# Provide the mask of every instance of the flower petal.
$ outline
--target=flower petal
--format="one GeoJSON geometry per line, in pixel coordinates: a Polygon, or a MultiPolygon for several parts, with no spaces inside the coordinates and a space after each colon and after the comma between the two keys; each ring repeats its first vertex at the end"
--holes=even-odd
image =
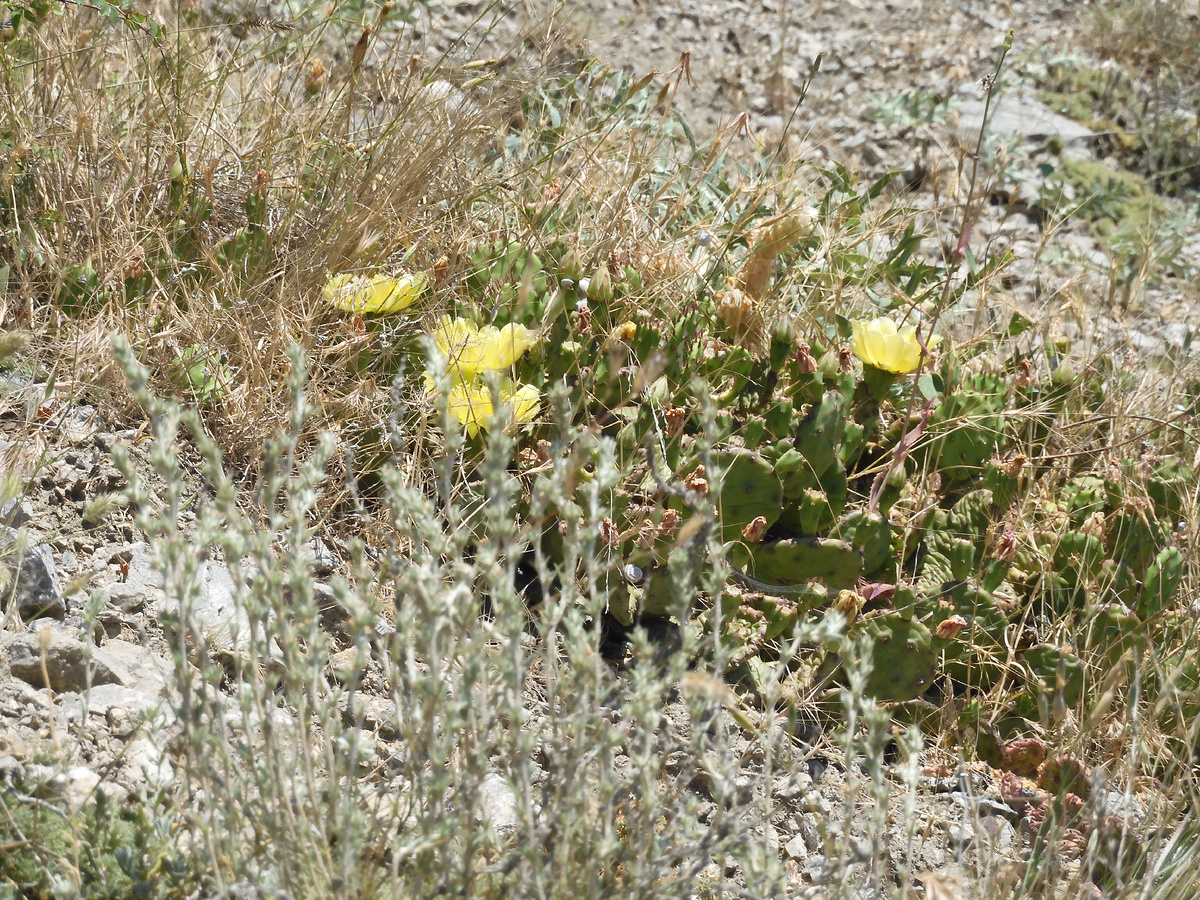
{"type": "Polygon", "coordinates": [[[511,323],[498,330],[493,328],[487,334],[485,339],[486,345],[482,368],[492,371],[497,371],[509,368],[537,341],[536,333],[520,324],[511,323]]]}
{"type": "Polygon", "coordinates": [[[481,426],[485,428],[492,414],[491,394],[486,387],[477,382],[458,382],[451,388],[448,398],[448,411],[460,424],[465,426],[469,436],[474,437],[481,426]]]}
{"type": "MultiPolygon", "coordinates": [[[[916,337],[916,328],[910,325],[900,330],[893,321],[887,318],[879,318],[871,321],[861,320],[852,322],[853,337],[852,350],[859,359],[866,364],[894,374],[907,374],[919,368],[921,357],[921,346],[916,337]]],[[[928,345],[931,349],[936,343],[938,338],[932,338],[928,345]]]]}
{"type": "MultiPolygon", "coordinates": [[[[536,417],[540,409],[539,393],[536,387],[532,385],[524,385],[506,393],[505,400],[511,406],[514,421],[519,424],[523,424],[533,421],[536,417]]],[[[510,390],[516,386],[509,384],[510,390]]]]}
{"type": "Polygon", "coordinates": [[[380,275],[371,279],[373,291],[371,297],[362,312],[366,313],[389,314],[398,312],[406,308],[416,301],[426,288],[429,279],[422,273],[403,275],[395,279],[380,275]]]}
{"type": "Polygon", "coordinates": [[[344,274],[330,276],[322,292],[324,298],[333,306],[344,311],[357,313],[361,311],[361,307],[371,295],[372,287],[370,279],[362,275],[344,274]]]}
{"type": "Polygon", "coordinates": [[[344,273],[330,276],[323,290],[323,297],[338,309],[358,314],[385,314],[397,312],[412,304],[427,287],[428,279],[423,273],[409,274],[394,278],[379,274],[369,276],[344,273]]]}
{"type": "Polygon", "coordinates": [[[482,367],[486,348],[485,339],[474,323],[466,319],[444,316],[435,328],[434,335],[438,350],[446,360],[447,369],[456,380],[464,382],[470,381],[482,367]]]}

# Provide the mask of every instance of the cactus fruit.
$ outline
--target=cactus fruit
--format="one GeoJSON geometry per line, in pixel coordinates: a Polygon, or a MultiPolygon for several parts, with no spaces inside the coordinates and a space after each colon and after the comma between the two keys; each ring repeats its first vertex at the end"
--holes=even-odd
{"type": "Polygon", "coordinates": [[[717,503],[722,539],[728,541],[739,539],[743,529],[757,518],[764,516],[768,529],[779,517],[783,501],[783,488],[771,465],[761,455],[743,450],[733,450],[713,454],[712,461],[718,475],[718,490],[717,503]]]}
{"type": "Polygon", "coordinates": [[[862,556],[856,549],[844,541],[827,539],[808,538],[793,540],[781,540],[760,545],[754,548],[752,565],[750,573],[756,581],[772,585],[787,586],[801,585],[818,579],[829,589],[835,591],[854,586],[862,571],[862,556]]]}
{"type": "Polygon", "coordinates": [[[1031,674],[1030,687],[1044,695],[1048,694],[1068,707],[1075,707],[1083,695],[1085,679],[1085,669],[1079,658],[1050,644],[1039,644],[1025,651],[1023,659],[1031,674]]]}
{"type": "MultiPolygon", "coordinates": [[[[865,686],[866,694],[878,700],[902,702],[918,698],[932,686],[936,673],[937,655],[931,645],[931,635],[928,629],[918,621],[899,613],[891,613],[862,621],[850,630],[849,637],[861,636],[870,642],[872,667],[865,686]]],[[[846,646],[853,647],[855,642],[848,641],[846,646]]]]}
{"type": "Polygon", "coordinates": [[[1039,766],[1037,777],[1038,786],[1052,796],[1062,797],[1068,794],[1074,794],[1086,800],[1090,793],[1088,771],[1082,762],[1072,753],[1062,753],[1049,758],[1039,766]]]}
{"type": "Polygon", "coordinates": [[[1039,767],[1045,762],[1047,755],[1047,749],[1044,741],[1038,738],[1021,738],[1008,742],[1004,747],[1000,768],[1024,778],[1037,778],[1039,767]]]}

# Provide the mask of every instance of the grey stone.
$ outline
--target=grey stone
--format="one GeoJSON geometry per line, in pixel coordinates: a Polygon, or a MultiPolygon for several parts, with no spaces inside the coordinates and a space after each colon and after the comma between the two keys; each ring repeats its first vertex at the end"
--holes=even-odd
{"type": "Polygon", "coordinates": [[[162,599],[163,577],[155,567],[149,546],[144,541],[128,546],[114,556],[127,564],[126,573],[123,581],[108,586],[105,590],[109,604],[126,612],[133,612],[162,599]]]}
{"type": "Polygon", "coordinates": [[[823,843],[818,822],[815,813],[803,813],[799,819],[799,833],[803,837],[808,850],[814,852],[822,848],[823,843]]]}
{"type": "Polygon", "coordinates": [[[1104,797],[1104,815],[1120,817],[1132,825],[1140,824],[1145,817],[1146,811],[1144,803],[1136,797],[1117,791],[1106,791],[1104,797]]]}
{"type": "Polygon", "coordinates": [[[95,434],[99,431],[103,424],[94,407],[86,405],[79,405],[70,407],[62,417],[59,425],[61,433],[64,439],[73,444],[79,444],[91,442],[95,434]]]}
{"type": "Polygon", "coordinates": [[[66,780],[65,797],[72,808],[79,809],[91,798],[101,782],[101,777],[90,769],[83,766],[72,766],[63,773],[66,780]]]}
{"type": "Polygon", "coordinates": [[[343,709],[344,720],[349,724],[360,720],[363,726],[374,731],[382,738],[394,738],[398,733],[398,717],[396,703],[381,697],[374,697],[355,693],[352,705],[348,696],[338,700],[343,709]]]}
{"type": "MultiPolygon", "coordinates": [[[[1080,147],[1095,136],[1094,132],[1077,122],[1056,112],[1033,96],[1032,90],[1021,87],[1003,94],[998,100],[993,99],[988,115],[988,133],[1001,138],[1019,138],[1029,142],[1040,143],[1051,137],[1057,137],[1065,144],[1080,147]]],[[[962,101],[957,110],[956,134],[961,142],[974,147],[983,118],[985,103],[984,99],[970,99],[962,101]]]]}
{"type": "Polygon", "coordinates": [[[106,642],[102,648],[106,658],[119,664],[127,674],[127,679],[121,682],[125,687],[131,688],[151,697],[165,699],[171,697],[175,688],[175,671],[170,661],[166,660],[142,646],[128,641],[114,639],[106,642]]]}
{"type": "MultiPolygon", "coordinates": [[[[205,561],[200,570],[201,582],[199,596],[194,599],[189,611],[189,618],[193,632],[203,636],[206,651],[220,659],[245,654],[251,639],[251,623],[244,606],[236,596],[238,589],[228,569],[224,564],[205,561]]],[[[179,603],[176,597],[165,597],[151,606],[169,632],[174,631],[178,623],[179,603]]],[[[267,650],[271,660],[277,660],[280,652],[273,640],[267,650]]]]}
{"type": "Polygon", "coordinates": [[[516,830],[519,823],[516,811],[516,799],[514,791],[505,779],[497,773],[491,773],[485,777],[480,787],[479,801],[482,820],[492,828],[499,835],[506,836],[516,830]]]}
{"type": "Polygon", "coordinates": [[[27,633],[14,636],[0,649],[8,659],[12,675],[35,687],[49,687],[58,692],[83,690],[89,684],[127,684],[133,679],[120,661],[99,648],[86,645],[57,629],[43,627],[36,633],[27,633]]]}
{"type": "Polygon", "coordinates": [[[801,865],[800,871],[805,880],[811,884],[820,886],[828,883],[831,875],[829,860],[823,855],[815,855],[807,858],[801,865]]]}
{"type": "Polygon", "coordinates": [[[1181,350],[1193,343],[1195,336],[1195,327],[1187,323],[1176,322],[1166,324],[1163,329],[1164,338],[1174,349],[1181,350]]]}
{"type": "Polygon", "coordinates": [[[975,832],[973,826],[968,822],[964,822],[960,824],[952,824],[948,826],[947,831],[950,844],[961,849],[971,844],[975,839],[975,832]]]}
{"type": "Polygon", "coordinates": [[[1015,819],[1019,818],[1019,814],[1009,805],[991,798],[984,797],[979,799],[977,803],[977,809],[980,815],[999,816],[1011,819],[1015,819]]]}
{"type": "Polygon", "coordinates": [[[94,685],[87,693],[66,693],[59,698],[60,706],[67,711],[78,710],[104,719],[109,732],[117,737],[127,738],[148,720],[158,726],[175,722],[174,712],[161,700],[133,688],[115,684],[94,685]]]}
{"type": "Polygon", "coordinates": [[[338,556],[318,537],[313,536],[309,545],[312,555],[312,569],[315,575],[323,577],[332,573],[340,563],[338,556]]]}
{"type": "Polygon", "coordinates": [[[978,823],[980,831],[992,849],[1003,855],[1011,855],[1017,836],[1014,826],[1004,817],[987,815],[980,818],[978,823]]]}
{"type": "Polygon", "coordinates": [[[125,763],[124,774],[131,787],[139,787],[144,784],[157,791],[168,787],[174,779],[174,769],[168,758],[165,747],[149,737],[142,737],[133,741],[126,747],[124,759],[125,763]]]}
{"type": "Polygon", "coordinates": [[[787,842],[784,848],[784,852],[789,858],[796,859],[803,859],[807,857],[808,853],[806,842],[802,835],[798,834],[787,842]]]}
{"type": "Polygon", "coordinates": [[[31,794],[40,799],[54,801],[66,799],[67,794],[68,782],[65,774],[53,767],[41,764],[29,764],[24,766],[23,779],[31,794]]]}
{"type": "Polygon", "coordinates": [[[777,778],[773,784],[772,792],[774,797],[785,800],[790,800],[803,795],[805,791],[810,790],[812,786],[812,780],[807,773],[801,772],[777,778]]]}
{"type": "MultiPolygon", "coordinates": [[[[27,501],[13,498],[5,502],[0,508],[0,525],[17,528],[28,523],[33,517],[33,505],[27,501]]],[[[4,449],[0,447],[0,453],[4,449]]]]}
{"type": "Polygon", "coordinates": [[[11,589],[19,614],[26,619],[45,617],[61,618],[67,613],[59,584],[51,550],[47,545],[24,546],[25,541],[18,532],[8,528],[0,528],[0,565],[13,580],[3,577],[0,581],[7,584],[6,593],[11,589]]]}

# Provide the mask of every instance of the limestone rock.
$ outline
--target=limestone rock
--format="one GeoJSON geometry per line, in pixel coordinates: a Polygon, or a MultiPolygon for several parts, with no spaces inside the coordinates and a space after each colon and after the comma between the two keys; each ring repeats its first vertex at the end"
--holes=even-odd
{"type": "Polygon", "coordinates": [[[20,614],[25,620],[43,617],[62,618],[66,612],[51,551],[47,545],[25,546],[17,531],[5,527],[0,529],[0,583],[4,588],[0,596],[6,596],[11,591],[20,614]]]}
{"type": "Polygon", "coordinates": [[[519,823],[516,811],[516,798],[513,789],[503,777],[494,772],[485,777],[480,787],[480,809],[482,818],[498,835],[505,836],[515,831],[519,823]]]}
{"type": "Polygon", "coordinates": [[[128,684],[133,678],[119,660],[97,647],[89,646],[57,629],[44,627],[35,632],[16,635],[5,643],[0,650],[8,659],[12,675],[35,687],[49,687],[58,692],[84,690],[89,684],[128,684]]]}

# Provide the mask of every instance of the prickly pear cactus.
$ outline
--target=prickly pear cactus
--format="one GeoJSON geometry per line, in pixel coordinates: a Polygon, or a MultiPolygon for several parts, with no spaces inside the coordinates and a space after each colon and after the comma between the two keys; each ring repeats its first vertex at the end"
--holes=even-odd
{"type": "Polygon", "coordinates": [[[1137,607],[1138,614],[1143,617],[1153,616],[1167,608],[1178,589],[1182,579],[1184,570],[1184,559],[1180,550],[1174,546],[1163,548],[1155,558],[1153,563],[1147,569],[1137,607]]]}
{"type": "MultiPolygon", "coordinates": [[[[689,243],[669,260],[647,265],[608,245],[587,247],[586,229],[540,241],[494,240],[463,255],[449,302],[469,307],[474,322],[524,325],[544,337],[512,374],[545,393],[557,391],[570,424],[537,422],[515,431],[523,467],[547,465],[546,448],[612,441],[622,475],[608,496],[593,566],[575,577],[602,578],[611,617],[628,626],[647,616],[693,616],[724,631],[747,683],[789,682],[800,696],[816,696],[857,644],[871,648],[870,692],[882,702],[909,705],[940,683],[944,694],[986,706],[999,735],[1012,739],[1087,701],[1090,671],[1136,657],[1176,603],[1186,570],[1176,531],[1188,507],[1193,476],[1180,451],[1120,459],[1098,448],[1128,445],[1109,422],[1108,374],[1073,364],[1064,341],[1032,342],[1012,332],[994,346],[961,345],[921,330],[906,303],[870,320],[771,318],[780,265],[816,251],[815,232],[785,211],[728,238],[726,255],[689,243]],[[833,608],[849,623],[847,644],[808,647],[796,658],[781,650],[833,608]],[[646,299],[656,287],[692,278],[688,295],[668,316],[646,299]],[[1062,454],[1053,442],[1085,422],[1094,455],[1062,454]],[[731,573],[720,597],[701,592],[691,574],[731,573]],[[1073,640],[1070,651],[1032,639],[1073,640]]],[[[1010,766],[1032,774],[1037,762],[1010,740],[1010,766]]],[[[189,220],[183,192],[177,214],[189,220]]],[[[596,476],[586,465],[577,481],[596,476]]]]}
{"type": "Polygon", "coordinates": [[[852,513],[843,518],[834,530],[836,536],[854,548],[862,555],[862,573],[868,577],[880,575],[886,564],[894,561],[892,550],[892,533],[887,519],[878,513],[860,510],[852,513]]]}
{"type": "Polygon", "coordinates": [[[967,480],[979,474],[988,458],[1007,444],[1005,425],[1006,388],[1002,379],[996,375],[977,374],[967,379],[952,393],[948,394],[934,411],[930,424],[930,430],[936,439],[931,442],[930,461],[946,479],[967,480]]]}
{"type": "Polygon", "coordinates": [[[769,528],[781,515],[783,500],[783,488],[772,466],[760,455],[744,451],[730,451],[713,455],[713,461],[718,483],[716,503],[722,538],[726,541],[735,541],[743,538],[743,532],[757,519],[765,519],[764,527],[769,528]]]}
{"type": "MultiPolygon", "coordinates": [[[[880,700],[904,702],[918,698],[933,686],[937,670],[937,652],[933,649],[931,632],[922,623],[901,613],[892,613],[866,620],[852,627],[848,634],[847,647],[853,648],[861,641],[870,649],[871,669],[866,684],[866,694],[880,700]]],[[[854,651],[843,649],[843,656],[854,651]]]]}
{"type": "Polygon", "coordinates": [[[1029,672],[1029,684],[1049,705],[1060,704],[1073,709],[1079,702],[1083,694],[1085,678],[1083,665],[1077,656],[1049,644],[1040,644],[1024,652],[1022,659],[1029,672]]]}

